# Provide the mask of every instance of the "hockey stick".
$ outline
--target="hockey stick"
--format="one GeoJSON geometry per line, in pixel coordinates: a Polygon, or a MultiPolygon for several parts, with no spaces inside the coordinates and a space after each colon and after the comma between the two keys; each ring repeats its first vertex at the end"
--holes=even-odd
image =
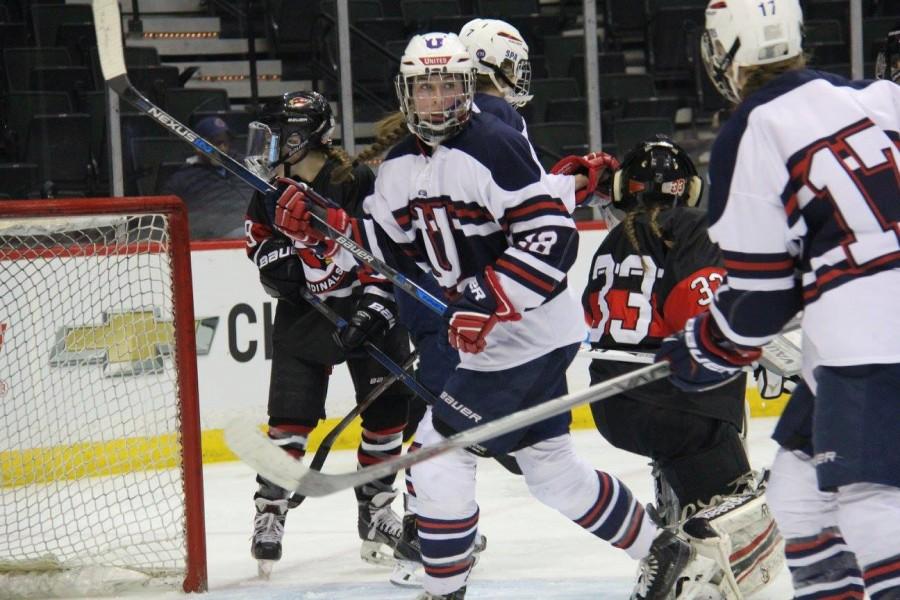
{"type": "MultiPolygon", "coordinates": [[[[118,0],[93,0],[92,4],[98,48],[98,54],[104,79],[113,91],[143,113],[147,114],[168,130],[188,143],[205,156],[216,159],[227,170],[261,193],[268,194],[274,192],[276,188],[247,167],[205,140],[195,132],[155,105],[134,88],[128,78],[124,58],[121,23],[118,0]]],[[[384,276],[397,287],[422,302],[436,313],[443,314],[446,309],[446,305],[397,271],[345,236],[312,211],[312,216],[332,233],[331,239],[354,255],[357,259],[384,276]]],[[[326,199],[298,181],[297,186],[319,202],[326,199]]]]}
{"type": "MultiPolygon", "coordinates": [[[[419,383],[417,379],[398,366],[385,354],[373,344],[366,342],[365,346],[370,355],[392,373],[397,375],[402,381],[428,405],[433,406],[438,400],[430,391],[419,383]]],[[[301,296],[339,329],[347,326],[347,322],[321,299],[306,288],[301,288],[301,296]]],[[[504,454],[492,457],[514,475],[522,475],[522,471],[513,455],[504,454]]]]}
{"type": "Polygon", "coordinates": [[[667,376],[670,371],[668,362],[660,362],[630,372],[575,393],[571,393],[456,434],[435,445],[422,447],[416,451],[350,473],[326,474],[311,470],[273,444],[253,425],[242,419],[233,420],[225,429],[225,437],[230,448],[245,462],[267,479],[280,486],[306,496],[323,496],[365,484],[454,449],[469,447],[568,411],[577,406],[594,402],[667,376]]]}
{"type": "MultiPolygon", "coordinates": [[[[320,471],[336,439],[350,424],[354,419],[367,409],[391,386],[399,379],[398,375],[392,373],[386,377],[358,404],[345,415],[338,424],[334,426],[324,438],[314,454],[309,466],[311,470],[320,471]]],[[[302,504],[306,497],[300,494],[293,493],[289,498],[289,507],[293,509],[302,504]]],[[[417,353],[413,352],[401,366],[405,373],[412,367],[417,358],[417,353]]]]}

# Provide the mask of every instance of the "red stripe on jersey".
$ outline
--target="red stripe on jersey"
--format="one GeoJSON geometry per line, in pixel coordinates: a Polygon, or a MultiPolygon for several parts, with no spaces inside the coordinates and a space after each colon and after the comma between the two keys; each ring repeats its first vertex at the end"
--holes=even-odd
{"type": "Polygon", "coordinates": [[[739,261],[724,259],[726,269],[750,271],[778,271],[792,268],[795,262],[791,259],[773,262],[757,262],[739,261]]]}
{"type": "Polygon", "coordinates": [[[506,220],[515,220],[520,219],[534,212],[546,210],[554,210],[562,214],[569,215],[561,201],[549,200],[536,203],[523,206],[508,210],[505,215],[506,220]]]}
{"type": "Polygon", "coordinates": [[[496,266],[501,269],[512,273],[529,282],[548,293],[552,292],[555,287],[556,286],[552,285],[508,261],[503,259],[497,259],[496,266]]]}
{"type": "Polygon", "coordinates": [[[664,336],[683,329],[686,321],[696,315],[706,311],[716,290],[719,286],[725,272],[721,267],[704,267],[692,273],[687,277],[678,282],[669,293],[663,307],[663,315],[666,325],[664,336]]]}

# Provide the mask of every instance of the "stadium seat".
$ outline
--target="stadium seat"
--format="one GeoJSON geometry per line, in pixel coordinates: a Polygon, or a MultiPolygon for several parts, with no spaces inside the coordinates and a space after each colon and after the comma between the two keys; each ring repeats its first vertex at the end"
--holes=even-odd
{"type": "MultiPolygon", "coordinates": [[[[379,0],[348,0],[349,11],[350,15],[350,21],[355,24],[360,19],[367,19],[380,18],[384,16],[383,10],[379,0]]],[[[336,17],[337,11],[335,0],[322,0],[321,5],[322,10],[328,14],[336,17]]]]}
{"type": "Polygon", "coordinates": [[[674,125],[671,120],[662,118],[636,118],[634,119],[617,119],[613,127],[613,137],[616,145],[623,155],[628,152],[641,141],[656,134],[664,134],[672,137],[674,130],[674,125]]]}
{"type": "Polygon", "coordinates": [[[93,23],[93,16],[91,6],[87,4],[57,4],[35,3],[30,6],[30,10],[36,45],[49,46],[54,44],[57,38],[57,29],[64,23],[93,23]]]}
{"type": "Polygon", "coordinates": [[[621,48],[627,45],[638,44],[643,47],[646,42],[647,15],[644,2],[636,2],[632,0],[609,0],[605,5],[605,26],[609,40],[615,48],[621,48]]]}
{"type": "Polygon", "coordinates": [[[165,91],[165,110],[182,123],[186,123],[190,120],[191,114],[197,111],[226,111],[230,109],[230,104],[227,90],[218,88],[170,88],[165,91]]]}
{"type": "Polygon", "coordinates": [[[7,124],[13,132],[17,158],[23,158],[25,153],[28,129],[32,116],[39,114],[61,114],[73,112],[73,105],[69,94],[65,92],[11,92],[7,94],[4,100],[7,124]]]}
{"type": "Polygon", "coordinates": [[[814,19],[805,21],[803,26],[804,42],[809,43],[834,42],[845,41],[845,28],[840,21],[833,19],[814,19]]]}
{"type": "Polygon", "coordinates": [[[678,96],[662,96],[660,97],[638,98],[631,98],[626,101],[624,113],[624,118],[645,118],[649,117],[658,118],[663,118],[674,121],[680,104],[678,96]]]}
{"type": "Polygon", "coordinates": [[[817,42],[804,44],[804,49],[809,56],[809,63],[814,66],[839,63],[848,62],[850,57],[850,50],[848,44],[841,41],[835,41],[833,42],[817,42]]]}
{"type": "Polygon", "coordinates": [[[91,162],[90,141],[90,116],[83,113],[54,115],[35,115],[30,122],[25,157],[26,162],[37,164],[40,182],[53,181],[59,189],[83,191],[91,187],[93,179],[93,167],[91,162]]]}
{"type": "Polygon", "coordinates": [[[432,17],[455,17],[461,14],[457,0],[401,0],[401,12],[405,23],[409,26],[415,27],[420,30],[429,28],[432,17]]]}
{"type": "Polygon", "coordinates": [[[71,66],[71,60],[67,49],[52,47],[35,47],[33,48],[4,48],[3,53],[3,62],[6,75],[7,87],[8,91],[29,91],[29,81],[31,68],[45,66],[71,66]]]}
{"type": "Polygon", "coordinates": [[[375,40],[383,43],[388,40],[393,40],[404,39],[407,37],[405,25],[403,19],[399,17],[381,17],[377,18],[371,18],[359,19],[353,24],[375,40]]]}
{"type": "Polygon", "coordinates": [[[900,24],[900,15],[892,15],[894,16],[867,18],[863,20],[863,61],[875,61],[878,50],[883,44],[889,32],[895,30],[900,24]]]}
{"type": "Polygon", "coordinates": [[[29,40],[28,31],[24,22],[0,22],[0,49],[12,47],[23,47],[27,45],[29,40]]]}
{"type": "Polygon", "coordinates": [[[163,105],[165,96],[165,90],[181,86],[178,69],[174,66],[166,65],[164,66],[140,66],[128,67],[128,76],[133,86],[140,91],[156,104],[163,105]]]}
{"type": "Polygon", "coordinates": [[[188,158],[193,154],[191,146],[172,136],[136,138],[130,139],[131,153],[131,162],[129,169],[135,184],[135,191],[139,193],[150,193],[155,185],[158,165],[163,162],[174,162],[188,158]]]}
{"type": "Polygon", "coordinates": [[[604,111],[615,111],[620,114],[629,98],[639,98],[656,97],[658,94],[652,76],[647,74],[601,74],[599,78],[601,105],[604,111]]]}
{"type": "Polygon", "coordinates": [[[38,165],[30,163],[2,163],[0,166],[0,188],[7,194],[8,198],[26,198],[39,188],[38,179],[38,165]]]}
{"type": "Polygon", "coordinates": [[[47,92],[54,91],[66,92],[71,95],[74,103],[78,92],[95,90],[94,79],[89,69],[82,66],[57,66],[53,67],[37,67],[31,68],[29,90],[47,92]]]}
{"type": "Polygon", "coordinates": [[[506,19],[514,15],[526,15],[535,14],[539,12],[538,0],[477,0],[477,14],[482,17],[487,18],[491,18],[506,19]]]}
{"type": "Polygon", "coordinates": [[[649,66],[654,79],[685,83],[689,87],[693,81],[693,49],[700,44],[700,36],[704,27],[704,7],[688,6],[672,6],[661,8],[655,12],[649,24],[648,42],[649,50],[649,66]]]}
{"type": "Polygon", "coordinates": [[[531,92],[535,98],[523,109],[523,115],[529,124],[543,122],[545,117],[547,104],[551,99],[560,98],[574,97],[580,94],[577,82],[572,78],[549,78],[547,79],[533,79],[531,83],[531,92]]]}
{"type": "MultiPolygon", "coordinates": [[[[618,52],[612,52],[602,53],[597,54],[598,62],[598,74],[608,74],[625,73],[625,62],[624,53],[618,52]]],[[[574,78],[580,82],[585,81],[586,77],[585,68],[585,58],[583,54],[572,55],[569,61],[568,72],[567,76],[574,78]]]]}
{"type": "Polygon", "coordinates": [[[547,101],[544,122],[578,121],[584,124],[587,123],[587,101],[586,97],[580,96],[567,98],[553,98],[547,101]]]}
{"type": "Polygon", "coordinates": [[[570,36],[554,35],[543,37],[543,54],[551,77],[566,77],[570,76],[569,66],[570,60],[573,55],[584,55],[584,39],[582,35],[570,36]]]}
{"type": "Polygon", "coordinates": [[[588,133],[584,123],[580,122],[567,121],[563,122],[529,124],[528,129],[529,137],[536,151],[541,162],[545,168],[549,168],[560,158],[564,155],[563,147],[588,143],[588,133]]]}
{"type": "Polygon", "coordinates": [[[95,29],[93,23],[64,23],[57,27],[55,45],[58,47],[64,47],[68,49],[73,62],[73,64],[91,66],[91,49],[97,45],[95,29]]]}

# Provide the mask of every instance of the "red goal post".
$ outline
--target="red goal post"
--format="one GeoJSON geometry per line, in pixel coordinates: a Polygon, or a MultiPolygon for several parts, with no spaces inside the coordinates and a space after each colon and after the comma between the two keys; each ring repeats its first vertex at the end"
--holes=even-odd
{"type": "Polygon", "coordinates": [[[54,594],[54,584],[70,596],[118,592],[131,583],[141,587],[178,584],[187,592],[205,591],[207,579],[195,331],[187,211],[180,199],[172,197],[0,201],[0,403],[0,513],[0,597],[54,594]],[[52,583],[60,573],[64,586],[52,583]]]}

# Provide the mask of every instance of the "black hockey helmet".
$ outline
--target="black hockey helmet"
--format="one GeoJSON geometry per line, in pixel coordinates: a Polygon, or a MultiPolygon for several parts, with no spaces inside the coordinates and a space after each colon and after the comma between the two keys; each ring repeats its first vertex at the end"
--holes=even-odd
{"type": "Polygon", "coordinates": [[[875,75],[877,79],[888,79],[896,83],[900,84],[900,24],[893,31],[889,32],[883,47],[878,53],[875,68],[875,75]]]}
{"type": "Polygon", "coordinates": [[[646,207],[661,206],[665,207],[686,206],[696,206],[702,194],[703,184],[689,155],[668,136],[658,134],[637,144],[622,160],[620,168],[614,175],[612,186],[612,199],[616,206],[626,211],[633,210],[642,206],[646,207]]]}
{"type": "Polygon", "coordinates": [[[246,163],[261,175],[268,172],[288,156],[296,156],[293,162],[299,160],[311,149],[322,148],[330,146],[335,125],[335,121],[330,105],[324,96],[314,91],[287,92],[280,98],[266,105],[258,120],[251,123],[249,127],[246,156],[246,163]]]}

